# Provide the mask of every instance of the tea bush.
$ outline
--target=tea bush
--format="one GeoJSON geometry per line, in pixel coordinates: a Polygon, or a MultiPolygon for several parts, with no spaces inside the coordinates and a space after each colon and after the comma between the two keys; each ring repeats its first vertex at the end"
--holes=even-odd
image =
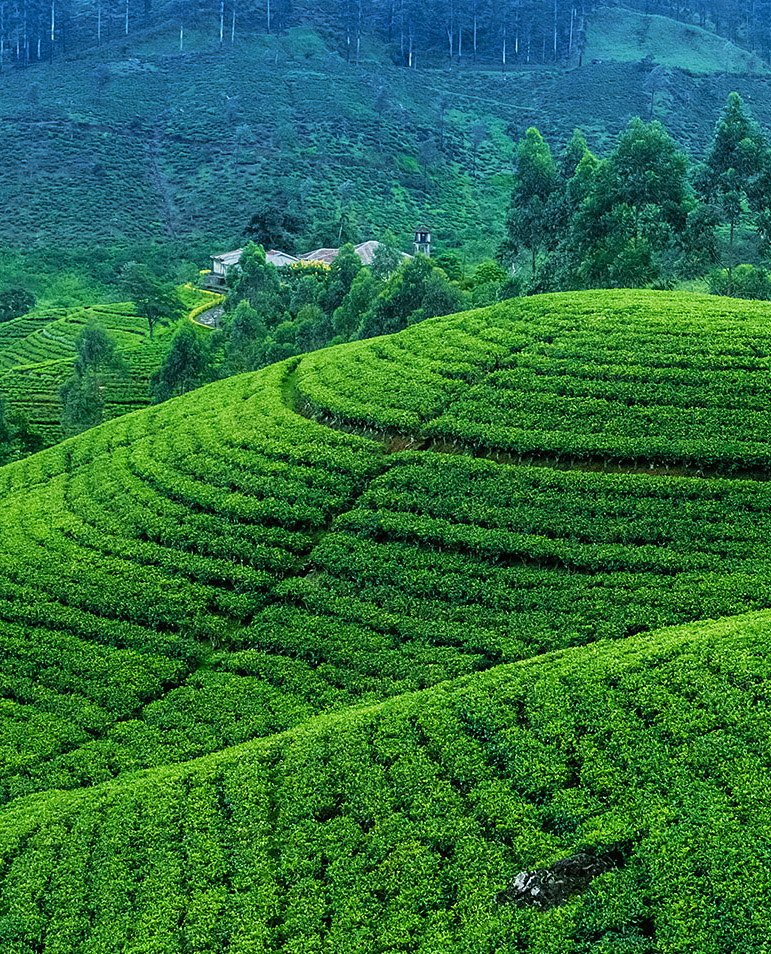
{"type": "Polygon", "coordinates": [[[763,305],[692,296],[618,292],[545,296],[425,322],[395,336],[335,347],[220,382],[104,424],[0,470],[0,945],[11,951],[176,950],[523,951],[761,951],[768,935],[769,614],[747,612],[771,607],[771,506],[765,422],[771,343],[763,305]],[[602,871],[552,909],[512,902],[516,877],[587,854],[602,871]]]}

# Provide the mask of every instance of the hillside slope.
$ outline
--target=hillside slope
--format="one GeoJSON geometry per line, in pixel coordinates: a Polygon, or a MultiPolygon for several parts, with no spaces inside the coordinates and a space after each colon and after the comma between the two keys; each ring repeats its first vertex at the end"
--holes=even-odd
{"type": "Polygon", "coordinates": [[[731,951],[736,936],[760,942],[771,916],[767,903],[768,615],[660,632],[658,628],[771,607],[771,336],[766,305],[668,293],[595,292],[537,297],[417,324],[398,335],[340,346],[211,385],[163,405],[130,414],[0,471],[0,829],[2,840],[0,923],[12,951],[193,950],[379,950],[686,951],[701,924],[711,925],[698,950],[731,951]],[[592,877],[576,876],[569,900],[547,911],[498,897],[517,876],[578,854],[592,877]],[[752,872],[750,886],[736,883],[739,869],[752,872]]]}
{"type": "Polygon", "coordinates": [[[656,14],[647,14],[620,6],[601,6],[590,16],[584,55],[586,59],[638,62],[647,56],[666,67],[681,69],[696,73],[767,73],[769,68],[760,58],[741,48],[723,37],[692,24],[656,14]]]}
{"type": "MultiPolygon", "coordinates": [[[[594,151],[602,154],[634,115],[649,116],[650,106],[645,69],[637,62],[605,62],[570,70],[406,70],[391,66],[375,46],[357,69],[308,30],[293,30],[288,36],[245,39],[222,51],[203,44],[177,54],[170,40],[136,40],[125,47],[0,76],[0,114],[6,147],[0,156],[0,200],[15,212],[0,223],[0,241],[40,267],[60,268],[68,262],[106,282],[114,278],[117,261],[156,255],[171,263],[184,259],[205,266],[208,254],[243,245],[243,231],[260,197],[286,193],[311,219],[303,239],[311,248],[333,242],[342,209],[364,239],[390,228],[406,242],[419,220],[428,219],[437,248],[460,245],[471,259],[491,253],[500,243],[511,184],[513,143],[535,124],[557,149],[580,125],[594,151]]],[[[729,91],[738,89],[760,122],[771,127],[770,77],[758,75],[689,75],[675,69],[655,112],[684,147],[700,157],[729,91]]]]}
{"type": "Polygon", "coordinates": [[[413,694],[380,706],[317,720],[294,731],[181,766],[140,774],[81,793],[59,793],[23,800],[0,814],[0,919],[4,949],[12,952],[191,951],[449,952],[682,952],[764,951],[769,936],[769,723],[771,616],[767,613],[559,653],[413,694]],[[540,872],[560,877],[559,905],[516,888],[540,872]]]}
{"type": "MultiPolygon", "coordinates": [[[[172,337],[162,326],[151,341],[146,321],[129,302],[55,310],[40,308],[25,316],[0,324],[0,394],[30,425],[43,447],[62,441],[60,388],[73,373],[78,337],[88,325],[95,325],[104,329],[115,342],[118,359],[114,368],[104,370],[104,417],[109,419],[147,405],[150,400],[150,377],[160,367],[172,337]]],[[[190,287],[180,289],[184,306],[193,315],[207,305],[218,302],[221,296],[190,287]]]]}
{"type": "Polygon", "coordinates": [[[198,390],[174,402],[126,417],[0,471],[0,604],[14,732],[7,744],[0,788],[4,800],[38,788],[90,785],[135,767],[185,759],[291,726],[322,710],[372,701],[560,647],[769,605],[771,485],[763,478],[771,466],[767,390],[771,346],[765,306],[659,293],[546,296],[416,325],[399,335],[329,349],[198,390]],[[62,665],[40,667],[66,644],[62,665]]]}

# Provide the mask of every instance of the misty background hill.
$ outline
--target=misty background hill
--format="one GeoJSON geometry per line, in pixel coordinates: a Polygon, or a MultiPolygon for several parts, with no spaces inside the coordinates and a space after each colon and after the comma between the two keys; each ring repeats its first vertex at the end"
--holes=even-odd
{"type": "Polygon", "coordinates": [[[32,275],[69,269],[108,285],[123,262],[135,258],[154,261],[185,278],[207,263],[209,254],[243,244],[243,230],[255,206],[265,199],[303,211],[307,249],[393,231],[406,247],[417,222],[425,220],[433,231],[435,248],[458,248],[471,261],[492,254],[500,243],[512,180],[515,142],[534,124],[557,149],[581,126],[593,151],[602,156],[632,116],[660,119],[692,157],[700,159],[727,93],[736,88],[762,125],[771,125],[771,75],[763,57],[769,49],[761,17],[722,16],[705,5],[672,19],[666,4],[650,5],[651,14],[628,8],[535,4],[510,7],[372,4],[276,5],[265,11],[241,9],[225,3],[185,5],[56,4],[5,9],[0,110],[5,139],[0,158],[0,200],[9,213],[0,220],[5,271],[32,275]],[[54,46],[50,45],[51,12],[54,16],[54,46]]]}

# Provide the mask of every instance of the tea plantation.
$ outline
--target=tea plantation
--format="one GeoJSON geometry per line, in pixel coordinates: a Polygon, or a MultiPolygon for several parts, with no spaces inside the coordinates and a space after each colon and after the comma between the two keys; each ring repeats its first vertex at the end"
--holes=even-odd
{"type": "MultiPolygon", "coordinates": [[[[14,410],[24,416],[45,447],[62,440],[60,387],[72,373],[78,337],[90,323],[103,327],[115,342],[119,362],[105,373],[105,418],[111,418],[148,405],[150,398],[149,387],[150,377],[160,366],[170,341],[161,328],[159,338],[150,341],[147,323],[130,303],[60,309],[38,309],[27,315],[0,325],[0,396],[6,398],[14,410]]],[[[179,292],[191,316],[220,299],[212,293],[184,286],[179,292]]]]}
{"type": "Polygon", "coordinates": [[[224,381],[117,419],[0,470],[0,952],[186,951],[762,952],[771,931],[769,828],[771,585],[771,314],[768,305],[660,292],[595,292],[535,297],[414,325],[398,335],[338,346],[224,381]],[[520,889],[565,871],[559,898],[520,889]]]}

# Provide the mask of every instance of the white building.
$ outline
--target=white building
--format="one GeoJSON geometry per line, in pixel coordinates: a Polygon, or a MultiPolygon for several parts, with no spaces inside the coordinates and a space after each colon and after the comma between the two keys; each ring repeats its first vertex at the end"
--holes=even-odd
{"type": "MultiPolygon", "coordinates": [[[[208,284],[213,287],[224,288],[227,274],[229,268],[238,265],[244,249],[238,249],[212,257],[212,267],[208,284]]],[[[298,258],[280,250],[268,250],[266,254],[266,261],[277,267],[281,267],[299,262],[298,258]]]]}

